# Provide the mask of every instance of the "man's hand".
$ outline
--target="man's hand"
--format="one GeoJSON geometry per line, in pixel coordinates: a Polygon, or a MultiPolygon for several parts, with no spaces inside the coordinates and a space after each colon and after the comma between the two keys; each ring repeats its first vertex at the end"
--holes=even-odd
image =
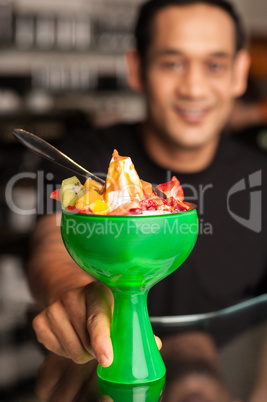
{"type": "MultiPolygon", "coordinates": [[[[84,363],[94,358],[105,368],[113,362],[113,351],[110,336],[110,325],[113,309],[113,296],[111,291],[104,285],[94,280],[73,261],[64,246],[61,237],[56,215],[48,215],[39,220],[32,237],[32,254],[26,270],[30,288],[36,300],[45,308],[33,321],[33,327],[37,335],[38,340],[49,350],[61,356],[69,358],[78,363],[84,363]]],[[[161,349],[161,341],[156,337],[157,345],[161,349]]]]}
{"type": "Polygon", "coordinates": [[[85,286],[67,291],[58,299],[36,316],[33,322],[33,327],[36,333],[38,340],[49,350],[63,357],[71,358],[74,362],[82,364],[94,358],[104,367],[109,366],[113,360],[113,351],[110,336],[110,325],[113,307],[113,299],[112,292],[104,285],[98,282],[93,282],[85,286]]]}

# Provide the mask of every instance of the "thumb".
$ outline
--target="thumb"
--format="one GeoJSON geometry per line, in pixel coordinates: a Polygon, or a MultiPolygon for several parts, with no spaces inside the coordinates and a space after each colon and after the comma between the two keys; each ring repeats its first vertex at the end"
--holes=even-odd
{"type": "Polygon", "coordinates": [[[99,282],[92,282],[87,286],[86,295],[87,321],[87,329],[89,333],[91,346],[93,350],[97,360],[101,366],[106,367],[110,366],[113,360],[113,350],[110,335],[110,326],[113,308],[113,296],[111,291],[106,286],[99,282]]]}

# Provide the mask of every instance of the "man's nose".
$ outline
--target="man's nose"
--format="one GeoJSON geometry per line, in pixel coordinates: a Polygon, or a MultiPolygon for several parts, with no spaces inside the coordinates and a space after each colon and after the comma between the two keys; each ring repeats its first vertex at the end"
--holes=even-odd
{"type": "Polygon", "coordinates": [[[207,92],[207,84],[205,75],[200,66],[196,65],[190,65],[186,70],[182,78],[177,86],[177,90],[180,96],[188,98],[201,98],[205,96],[207,92]]]}

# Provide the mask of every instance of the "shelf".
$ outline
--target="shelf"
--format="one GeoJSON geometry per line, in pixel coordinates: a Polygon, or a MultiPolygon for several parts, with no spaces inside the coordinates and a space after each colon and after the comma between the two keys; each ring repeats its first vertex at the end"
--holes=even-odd
{"type": "Polygon", "coordinates": [[[124,55],[120,54],[109,54],[97,52],[83,52],[85,53],[73,52],[34,52],[21,51],[13,50],[1,50],[0,69],[0,74],[7,75],[30,74],[41,69],[61,67],[67,69],[72,69],[91,70],[105,72],[113,72],[117,73],[119,68],[124,68],[124,55]]]}

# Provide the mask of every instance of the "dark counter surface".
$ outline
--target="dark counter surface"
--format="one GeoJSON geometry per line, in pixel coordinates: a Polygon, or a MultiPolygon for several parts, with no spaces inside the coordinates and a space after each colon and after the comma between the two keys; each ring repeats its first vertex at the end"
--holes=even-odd
{"type": "Polygon", "coordinates": [[[0,280],[0,402],[24,402],[55,401],[65,402],[76,401],[115,401],[121,402],[133,401],[204,402],[250,401],[250,395],[258,377],[258,364],[267,365],[267,359],[261,352],[261,346],[267,338],[267,295],[244,301],[220,311],[203,315],[151,318],[154,332],[161,335],[163,342],[162,354],[167,368],[166,378],[154,383],[137,386],[122,386],[99,381],[96,374],[96,362],[92,361],[79,366],[69,360],[49,353],[36,340],[31,325],[32,319],[37,312],[35,305],[28,292],[23,274],[16,265],[16,260],[5,258],[0,280]],[[218,349],[218,359],[214,359],[213,352],[218,349]]]}

